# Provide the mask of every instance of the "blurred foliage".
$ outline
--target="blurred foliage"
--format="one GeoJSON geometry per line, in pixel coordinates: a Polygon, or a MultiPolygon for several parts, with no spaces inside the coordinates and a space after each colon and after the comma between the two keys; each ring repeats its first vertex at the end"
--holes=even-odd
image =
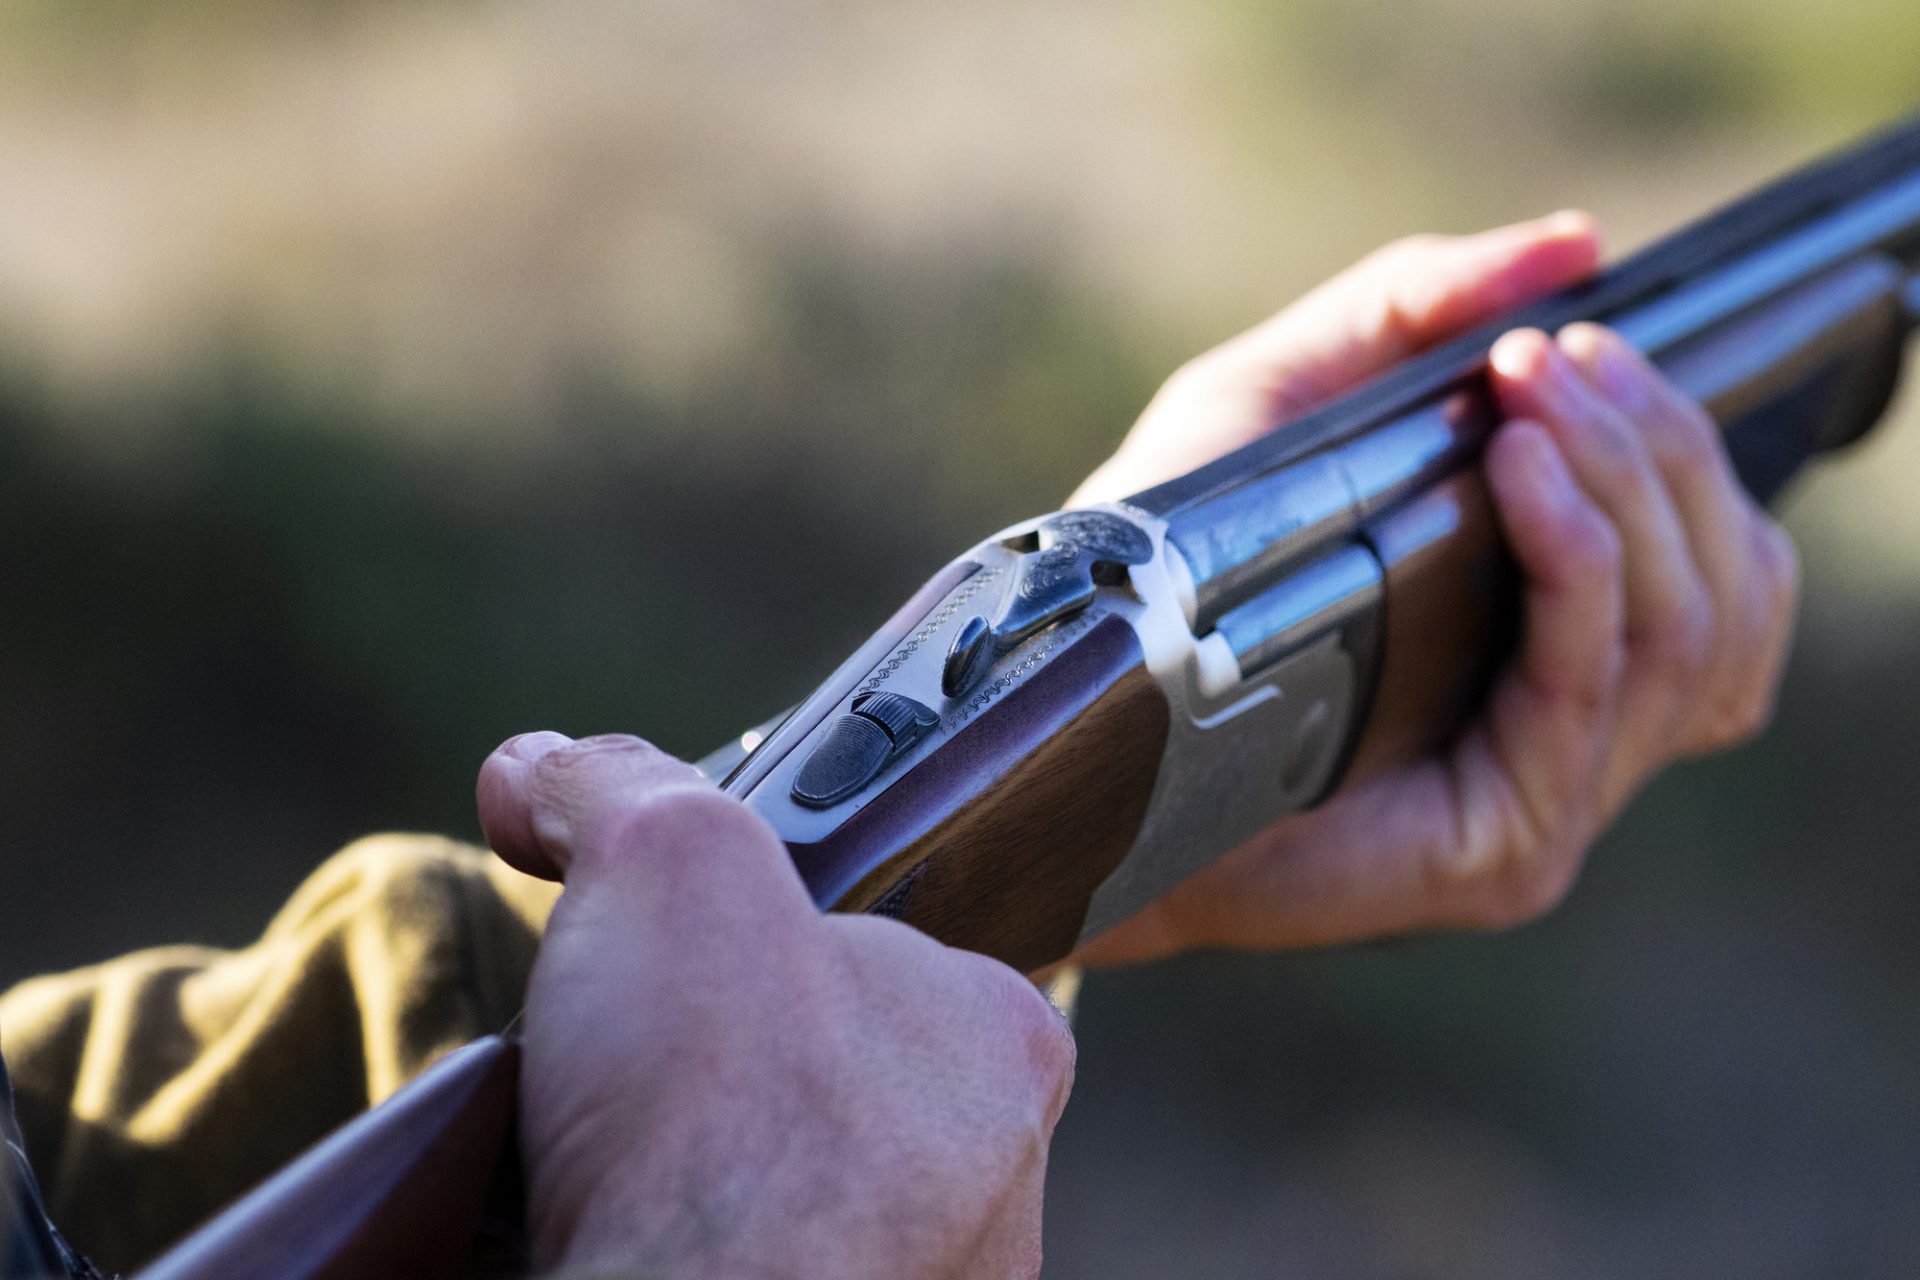
{"type": "Polygon", "coordinates": [[[1272,71],[1311,77],[1317,87],[1390,113],[1404,110],[1408,94],[1505,113],[1530,110],[1546,117],[1560,132],[1590,139],[1596,131],[1640,140],[1709,125],[1804,127],[1809,118],[1857,126],[1911,100],[1914,57],[1920,50],[1920,23],[1881,0],[1812,5],[1795,0],[1611,0],[1584,0],[1547,7],[1502,0],[1445,0],[1423,6],[1417,20],[1393,0],[1240,0],[1223,8],[1250,59],[1262,59],[1272,71]]]}
{"type": "Polygon", "coordinates": [[[811,358],[803,368],[773,365],[693,411],[642,405],[586,381],[568,400],[559,436],[513,461],[400,445],[367,422],[278,396],[244,355],[145,427],[175,442],[166,464],[122,463],[63,447],[60,415],[14,380],[0,497],[11,605],[0,631],[10,677],[0,698],[0,755],[33,777],[117,780],[76,826],[74,785],[31,785],[13,806],[16,849],[44,851],[54,865],[22,882],[17,901],[67,902],[86,885],[93,923],[12,936],[3,953],[9,973],[84,961],[109,948],[188,935],[238,942],[325,851],[365,831],[394,825],[475,836],[470,789],[476,763],[502,738],[539,724],[579,733],[639,729],[672,750],[695,756],[795,700],[955,547],[1058,499],[1100,456],[1088,443],[1145,397],[1146,382],[1096,316],[1030,272],[947,281],[922,276],[948,323],[917,343],[890,300],[845,290],[827,258],[799,259],[776,293],[811,358]],[[66,854],[74,845],[115,862],[137,855],[169,870],[160,895],[140,875],[104,886],[66,854]],[[818,439],[866,443],[820,457],[818,439]],[[890,440],[875,428],[889,421],[917,424],[890,440]]]}
{"type": "MultiPolygon", "coordinates": [[[[311,864],[354,835],[389,825],[472,834],[470,777],[483,752],[513,731],[632,729],[693,755],[793,700],[956,547],[1056,502],[1110,447],[1166,371],[1385,238],[1587,204],[1629,245],[1911,104],[1920,21],[1908,0],[1718,3],[1325,0],[775,7],[567,0],[390,6],[275,0],[73,5],[16,0],[0,24],[0,766],[11,783],[0,877],[0,979],[160,941],[243,942],[311,864]]],[[[1920,1006],[1910,997],[1920,898],[1911,809],[1920,506],[1907,500],[1920,449],[1911,406],[1888,436],[1814,485],[1797,513],[1813,590],[1778,732],[1754,749],[1674,774],[1632,813],[1565,910],[1523,933],[1260,960],[1209,957],[1094,982],[1084,1004],[1080,1085],[1054,1158],[1049,1276],[1881,1275],[1909,1269],[1920,1248],[1905,1201],[1920,1175],[1920,1006]]]]}

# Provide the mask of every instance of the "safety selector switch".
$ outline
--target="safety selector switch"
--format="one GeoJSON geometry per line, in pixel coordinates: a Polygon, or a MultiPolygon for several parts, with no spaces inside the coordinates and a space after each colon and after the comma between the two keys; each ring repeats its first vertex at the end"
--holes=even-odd
{"type": "Polygon", "coordinates": [[[802,765],[792,785],[791,794],[796,802],[815,808],[827,808],[854,794],[876,777],[890,760],[904,751],[939,722],[933,710],[912,699],[892,692],[871,692],[856,696],[848,713],[841,715],[802,765]]]}
{"type": "Polygon", "coordinates": [[[1048,518],[1040,526],[1040,548],[1020,558],[1014,583],[993,623],[979,615],[968,620],[955,635],[942,671],[942,693],[949,698],[958,697],[974,684],[998,656],[1041,629],[1085,608],[1095,597],[1097,569],[1138,565],[1152,558],[1152,544],[1145,531],[1121,517],[1102,511],[1067,511],[1048,518]]]}

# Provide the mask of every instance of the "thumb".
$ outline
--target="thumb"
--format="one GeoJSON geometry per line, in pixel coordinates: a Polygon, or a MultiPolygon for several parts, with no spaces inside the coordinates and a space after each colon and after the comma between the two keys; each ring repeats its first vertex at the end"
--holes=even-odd
{"type": "Polygon", "coordinates": [[[515,869],[547,879],[564,880],[589,865],[616,855],[628,838],[663,811],[688,802],[717,810],[738,809],[690,765],[633,736],[607,735],[576,740],[554,732],[535,732],[508,739],[483,762],[476,785],[476,800],[483,831],[490,846],[515,869]]]}
{"type": "Polygon", "coordinates": [[[1238,448],[1411,355],[1591,274],[1600,260],[1600,238],[1594,221],[1584,213],[1565,212],[1468,236],[1417,236],[1386,246],[1264,322],[1191,361],[1170,379],[1136,424],[1118,454],[1081,489],[1075,502],[1113,498],[1172,477],[1238,448]]]}
{"type": "Polygon", "coordinates": [[[1567,211],[1466,236],[1414,236],[1386,246],[1223,348],[1231,357],[1222,363],[1246,372],[1265,371],[1270,387],[1286,382],[1283,408],[1300,409],[1341,392],[1414,353],[1590,275],[1599,262],[1601,247],[1597,224],[1585,212],[1567,211]]]}

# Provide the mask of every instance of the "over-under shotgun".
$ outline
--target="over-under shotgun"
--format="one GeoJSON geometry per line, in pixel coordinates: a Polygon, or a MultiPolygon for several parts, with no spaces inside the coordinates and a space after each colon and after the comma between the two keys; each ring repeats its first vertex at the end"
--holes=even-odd
{"type": "MultiPolygon", "coordinates": [[[[998,533],[951,562],[765,738],[709,760],[727,790],[774,825],[821,908],[883,913],[1031,972],[1060,958],[1278,818],[1317,803],[1349,778],[1442,743],[1470,711],[1509,642],[1517,590],[1476,463],[1496,419],[1483,374],[1489,346],[1506,330],[1593,320],[1613,326],[1705,405],[1723,428],[1739,475],[1757,498],[1770,501],[1809,457],[1859,438],[1884,413],[1920,310],[1920,117],[1774,184],[1644,250],[1584,285],[1515,312],[1408,362],[1222,459],[1120,502],[1038,518],[998,533]]],[[[472,1260],[445,1242],[475,1234],[485,1179],[451,1177],[432,1212],[422,1211],[419,1187],[501,1149],[515,1055],[497,1037],[468,1049],[327,1141],[150,1269],[151,1278],[419,1275],[424,1253],[463,1274],[472,1260]]]]}

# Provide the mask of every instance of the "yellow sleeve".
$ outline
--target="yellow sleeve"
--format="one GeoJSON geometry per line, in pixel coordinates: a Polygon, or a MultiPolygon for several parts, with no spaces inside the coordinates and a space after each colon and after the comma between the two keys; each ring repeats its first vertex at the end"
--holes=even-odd
{"type": "Polygon", "coordinates": [[[384,1098],[447,1049],[504,1027],[518,1011],[541,928],[559,888],[518,874],[484,851],[433,837],[393,835],[362,840],[331,858],[304,883],[255,944],[238,951],[180,947],[141,952],[75,972],[27,981],[0,998],[0,1048],[12,1070],[19,1121],[55,1223],[105,1269],[132,1270],[345,1120],[384,1098]]]}

